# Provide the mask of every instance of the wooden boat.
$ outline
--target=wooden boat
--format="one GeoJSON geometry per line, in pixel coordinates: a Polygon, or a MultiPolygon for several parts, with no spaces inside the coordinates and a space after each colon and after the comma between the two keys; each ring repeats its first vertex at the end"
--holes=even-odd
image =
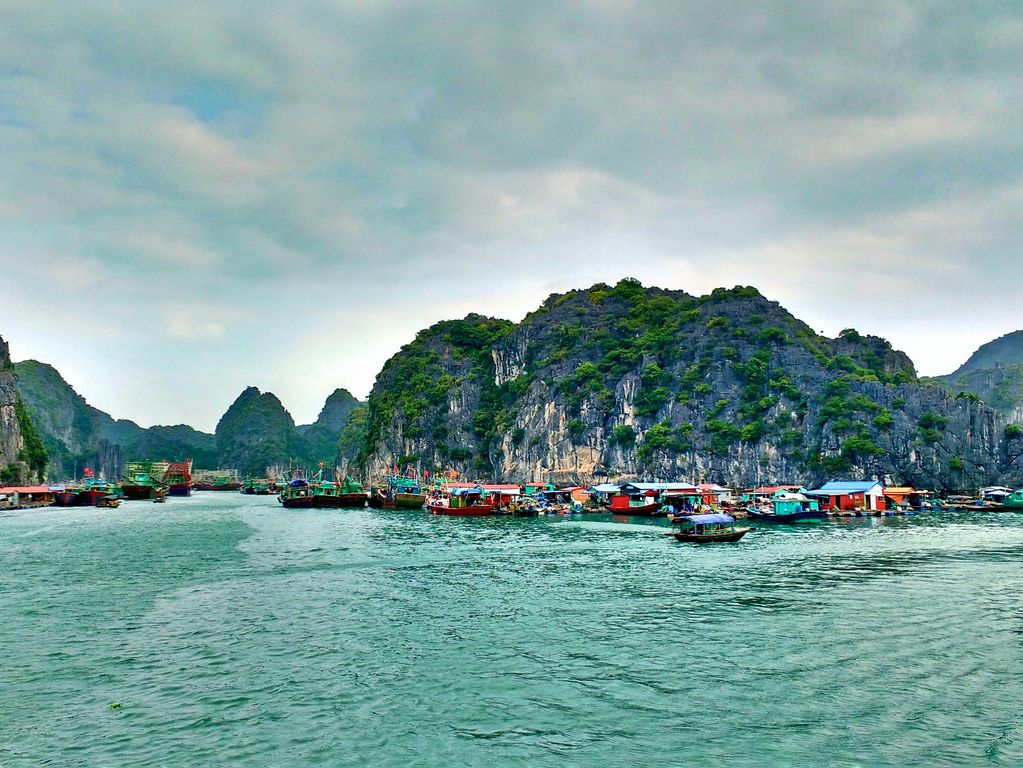
{"type": "Polygon", "coordinates": [[[309,508],[313,506],[313,493],[308,482],[302,475],[301,470],[297,470],[292,473],[292,480],[282,488],[278,497],[279,503],[286,508],[309,508]]]}
{"type": "Polygon", "coordinates": [[[193,481],[191,473],[193,460],[189,458],[179,462],[171,462],[168,466],[163,479],[168,488],[168,494],[172,496],[189,496],[193,488],[193,481]]]}
{"type": "Polygon", "coordinates": [[[604,507],[609,511],[618,515],[637,515],[650,516],[660,514],[662,509],[662,504],[656,496],[639,496],[623,494],[615,494],[604,507]]]}
{"type": "Polygon", "coordinates": [[[788,523],[824,519],[827,515],[827,511],[821,509],[817,500],[798,493],[778,492],[770,500],[770,510],[750,506],[747,510],[747,516],[751,519],[763,522],[788,523]]]}
{"type": "Polygon", "coordinates": [[[751,526],[735,526],[735,520],[732,516],[721,513],[700,514],[672,516],[672,526],[679,528],[671,533],[678,542],[699,543],[726,543],[737,542],[751,530],[751,526]]]}
{"type": "Polygon", "coordinates": [[[1005,511],[1023,511],[1023,489],[1019,489],[1014,491],[1007,496],[1005,496],[999,506],[1005,511]]]}
{"type": "Polygon", "coordinates": [[[127,462],[122,485],[122,492],[124,497],[130,499],[152,499],[159,488],[163,488],[163,478],[169,466],[165,461],[140,460],[127,462]]]}
{"type": "Polygon", "coordinates": [[[350,508],[359,508],[365,506],[367,501],[367,494],[361,484],[346,475],[343,482],[321,480],[312,484],[313,499],[312,506],[316,507],[337,508],[345,507],[350,508]]]}
{"type": "Polygon", "coordinates": [[[481,488],[456,488],[445,494],[440,495],[427,500],[427,507],[433,515],[465,516],[488,516],[494,513],[494,504],[485,498],[481,488]]]}
{"type": "Polygon", "coordinates": [[[110,495],[117,495],[120,489],[111,483],[89,476],[77,486],[77,493],[74,502],[74,506],[96,506],[100,499],[110,495]]]}
{"type": "Polygon", "coordinates": [[[422,489],[421,485],[415,478],[392,475],[387,477],[387,487],[373,490],[370,495],[369,506],[376,508],[392,508],[421,509],[427,500],[427,495],[422,489]]]}
{"type": "Polygon", "coordinates": [[[95,506],[99,508],[116,508],[120,506],[121,500],[115,495],[107,495],[97,500],[95,506]]]}
{"type": "Polygon", "coordinates": [[[69,483],[64,486],[62,490],[59,489],[54,491],[54,505],[64,507],[74,506],[76,502],[79,488],[74,483],[69,483]]]}

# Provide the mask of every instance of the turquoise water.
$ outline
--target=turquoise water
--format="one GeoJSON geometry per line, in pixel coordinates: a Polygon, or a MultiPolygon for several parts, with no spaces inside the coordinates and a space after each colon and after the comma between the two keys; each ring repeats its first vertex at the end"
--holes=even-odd
{"type": "Polygon", "coordinates": [[[129,501],[119,508],[23,511],[0,518],[0,766],[574,766],[625,765],[848,766],[1023,765],[1023,515],[955,515],[826,523],[756,531],[736,546],[676,545],[657,524],[596,519],[452,519],[399,511],[281,510],[272,498],[201,493],[161,505],[129,501]]]}

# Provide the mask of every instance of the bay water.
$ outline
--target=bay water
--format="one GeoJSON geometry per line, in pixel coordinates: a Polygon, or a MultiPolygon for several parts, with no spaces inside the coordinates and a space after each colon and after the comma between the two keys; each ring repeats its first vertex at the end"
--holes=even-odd
{"type": "Polygon", "coordinates": [[[283,510],[272,497],[200,493],[166,503],[126,502],[116,510],[48,508],[0,516],[0,766],[649,766],[848,766],[1023,765],[1023,514],[940,513],[759,528],[735,545],[675,544],[663,522],[597,516],[455,519],[391,510],[283,510]]]}

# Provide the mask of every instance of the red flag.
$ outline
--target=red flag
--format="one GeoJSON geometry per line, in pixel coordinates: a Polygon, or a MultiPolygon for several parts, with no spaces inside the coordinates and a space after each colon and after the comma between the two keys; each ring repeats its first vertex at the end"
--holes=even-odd
{"type": "Polygon", "coordinates": [[[85,467],[84,470],[84,476],[88,477],[93,475],[93,471],[90,467],[85,467]]]}

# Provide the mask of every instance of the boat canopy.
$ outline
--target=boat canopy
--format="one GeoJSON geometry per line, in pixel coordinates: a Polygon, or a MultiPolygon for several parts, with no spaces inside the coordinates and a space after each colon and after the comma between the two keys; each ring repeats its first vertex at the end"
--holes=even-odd
{"type": "Polygon", "coordinates": [[[482,495],[482,489],[475,487],[469,488],[457,488],[451,489],[450,493],[452,496],[475,495],[482,495]]]}
{"type": "Polygon", "coordinates": [[[715,513],[713,514],[705,514],[687,515],[677,519],[684,519],[696,524],[723,523],[721,524],[734,523],[734,518],[729,515],[721,513],[715,513]]]}
{"type": "Polygon", "coordinates": [[[588,490],[592,493],[603,494],[617,494],[620,489],[619,485],[605,483],[593,486],[588,490]]]}

